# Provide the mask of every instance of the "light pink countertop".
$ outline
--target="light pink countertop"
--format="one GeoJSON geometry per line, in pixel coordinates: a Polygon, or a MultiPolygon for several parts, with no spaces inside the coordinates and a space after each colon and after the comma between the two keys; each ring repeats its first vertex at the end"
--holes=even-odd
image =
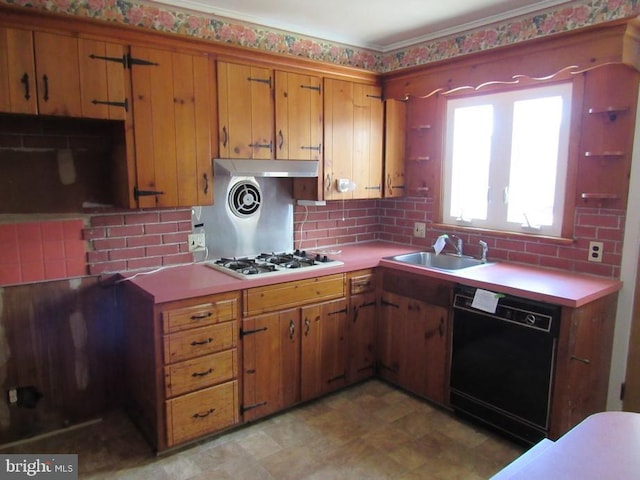
{"type": "Polygon", "coordinates": [[[640,414],[628,412],[604,412],[591,415],[555,442],[545,440],[534,447],[494,476],[491,480],[575,480],[632,479],[640,477],[640,414]]]}
{"type": "MultiPolygon", "coordinates": [[[[416,247],[382,242],[369,242],[326,248],[331,251],[341,250],[340,254],[329,254],[333,258],[343,261],[343,265],[323,268],[319,274],[327,275],[381,266],[427,275],[431,277],[501,292],[517,295],[570,307],[578,307],[619,290],[622,284],[618,281],[599,277],[575,274],[554,270],[504,263],[488,264],[452,272],[424,268],[383,259],[390,256],[420,250],[416,247]]],[[[206,295],[316,277],[319,271],[304,270],[284,276],[262,276],[249,280],[238,279],[201,264],[193,264],[168,268],[155,273],[135,276],[130,281],[154,299],[155,303],[160,303],[206,295]]]]}

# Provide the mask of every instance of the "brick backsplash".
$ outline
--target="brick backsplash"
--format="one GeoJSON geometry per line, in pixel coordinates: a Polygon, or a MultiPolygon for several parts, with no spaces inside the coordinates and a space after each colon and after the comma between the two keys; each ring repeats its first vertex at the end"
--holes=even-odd
{"type": "Polygon", "coordinates": [[[420,248],[429,248],[441,233],[457,234],[465,243],[465,253],[478,256],[480,252],[479,240],[487,241],[489,248],[489,260],[508,261],[617,278],[619,277],[624,233],[625,210],[600,208],[577,207],[574,216],[574,243],[568,244],[556,241],[504,234],[498,235],[467,230],[430,225],[433,214],[433,204],[429,198],[403,198],[379,200],[380,230],[377,238],[381,240],[414,245],[420,248]],[[602,263],[596,263],[587,261],[589,241],[603,241],[604,251],[602,263]],[[413,237],[413,225],[415,221],[424,221],[427,225],[426,239],[413,237]]]}
{"type": "MultiPolygon", "coordinates": [[[[515,235],[493,235],[431,225],[433,205],[427,197],[377,200],[331,201],[324,206],[294,207],[294,244],[296,248],[310,249],[375,240],[414,245],[416,249],[429,248],[440,233],[455,233],[464,240],[465,252],[471,255],[479,255],[478,240],[485,240],[489,246],[489,260],[517,262],[615,278],[619,277],[624,232],[625,210],[578,207],[575,212],[575,240],[572,244],[515,235]],[[603,263],[587,262],[588,244],[593,240],[604,242],[603,263]],[[414,221],[424,221],[427,225],[426,239],[412,237],[414,221]]],[[[0,224],[0,286],[80,276],[148,269],[193,262],[193,256],[188,250],[187,238],[192,228],[190,208],[174,210],[122,212],[92,215],[88,220],[59,220],[0,224]]]]}
{"type": "Polygon", "coordinates": [[[89,243],[91,248],[87,255],[87,261],[90,274],[111,273],[189,263],[193,261],[193,255],[188,250],[188,235],[191,231],[191,209],[184,210],[132,212],[98,215],[91,217],[91,226],[83,230],[83,236],[89,243]]]}
{"type": "Polygon", "coordinates": [[[327,202],[326,206],[296,206],[294,213],[294,244],[296,248],[307,249],[374,240],[378,238],[379,222],[379,208],[376,200],[357,200],[353,201],[337,201],[327,202]]]}

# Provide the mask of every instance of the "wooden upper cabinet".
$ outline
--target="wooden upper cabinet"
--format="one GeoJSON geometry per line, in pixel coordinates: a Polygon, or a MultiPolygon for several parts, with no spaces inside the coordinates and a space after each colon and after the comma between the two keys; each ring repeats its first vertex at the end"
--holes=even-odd
{"type": "Polygon", "coordinates": [[[281,71],[275,71],[275,119],[276,141],[275,153],[277,159],[290,160],[320,160],[322,156],[322,98],[321,79],[315,76],[305,75],[281,71]]]}
{"type": "Polygon", "coordinates": [[[36,65],[38,104],[38,114],[78,117],[82,116],[80,83],[78,42],[76,38],[41,32],[34,32],[34,45],[36,65]]]}
{"type": "Polygon", "coordinates": [[[405,184],[405,145],[406,123],[406,102],[391,99],[385,100],[385,141],[384,164],[384,174],[383,197],[388,198],[399,197],[404,196],[405,184]]]}
{"type": "Polygon", "coordinates": [[[0,110],[9,113],[34,114],[123,120],[126,114],[125,63],[124,49],[122,45],[43,32],[6,28],[0,28],[0,110]]]}
{"type": "Polygon", "coordinates": [[[35,80],[35,60],[33,50],[33,36],[31,31],[7,28],[0,28],[0,111],[9,113],[37,114],[37,102],[35,80]]]}
{"type": "Polygon", "coordinates": [[[272,70],[246,65],[218,62],[217,66],[218,80],[219,149],[220,158],[257,159],[269,159],[274,158],[274,124],[273,85],[272,70]]]}
{"type": "Polygon", "coordinates": [[[78,39],[78,64],[79,68],[82,117],[115,120],[125,120],[130,104],[127,85],[129,81],[129,75],[126,71],[126,49],[124,45],[94,40],[78,39]]]}
{"type": "Polygon", "coordinates": [[[179,53],[158,49],[132,46],[131,51],[132,63],[133,118],[135,142],[135,158],[137,182],[135,188],[138,206],[144,208],[204,205],[213,203],[211,147],[212,78],[213,66],[208,56],[179,53]]]}
{"type": "Polygon", "coordinates": [[[383,106],[380,87],[325,78],[325,93],[324,97],[325,121],[324,199],[343,199],[380,198],[382,193],[383,106]]]}

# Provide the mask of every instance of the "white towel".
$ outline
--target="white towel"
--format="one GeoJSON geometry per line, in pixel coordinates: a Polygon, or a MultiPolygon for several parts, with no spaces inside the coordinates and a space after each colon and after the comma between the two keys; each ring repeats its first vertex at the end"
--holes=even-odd
{"type": "Polygon", "coordinates": [[[446,244],[446,239],[449,237],[445,234],[439,236],[436,241],[433,247],[435,251],[436,255],[439,255],[444,248],[446,244]]]}

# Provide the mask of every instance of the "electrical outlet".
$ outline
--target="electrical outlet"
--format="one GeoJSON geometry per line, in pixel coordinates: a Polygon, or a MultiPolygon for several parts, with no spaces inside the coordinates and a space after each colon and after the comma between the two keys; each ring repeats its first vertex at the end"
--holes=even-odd
{"type": "Polygon", "coordinates": [[[589,241],[588,257],[588,261],[595,262],[602,262],[603,250],[603,242],[589,241]]]}
{"type": "Polygon", "coordinates": [[[426,224],[421,222],[415,222],[414,225],[413,233],[414,237],[425,238],[426,234],[426,224]]]}
{"type": "Polygon", "coordinates": [[[192,252],[202,251],[206,249],[205,237],[205,233],[196,233],[188,235],[188,239],[189,251],[192,252]]]}

